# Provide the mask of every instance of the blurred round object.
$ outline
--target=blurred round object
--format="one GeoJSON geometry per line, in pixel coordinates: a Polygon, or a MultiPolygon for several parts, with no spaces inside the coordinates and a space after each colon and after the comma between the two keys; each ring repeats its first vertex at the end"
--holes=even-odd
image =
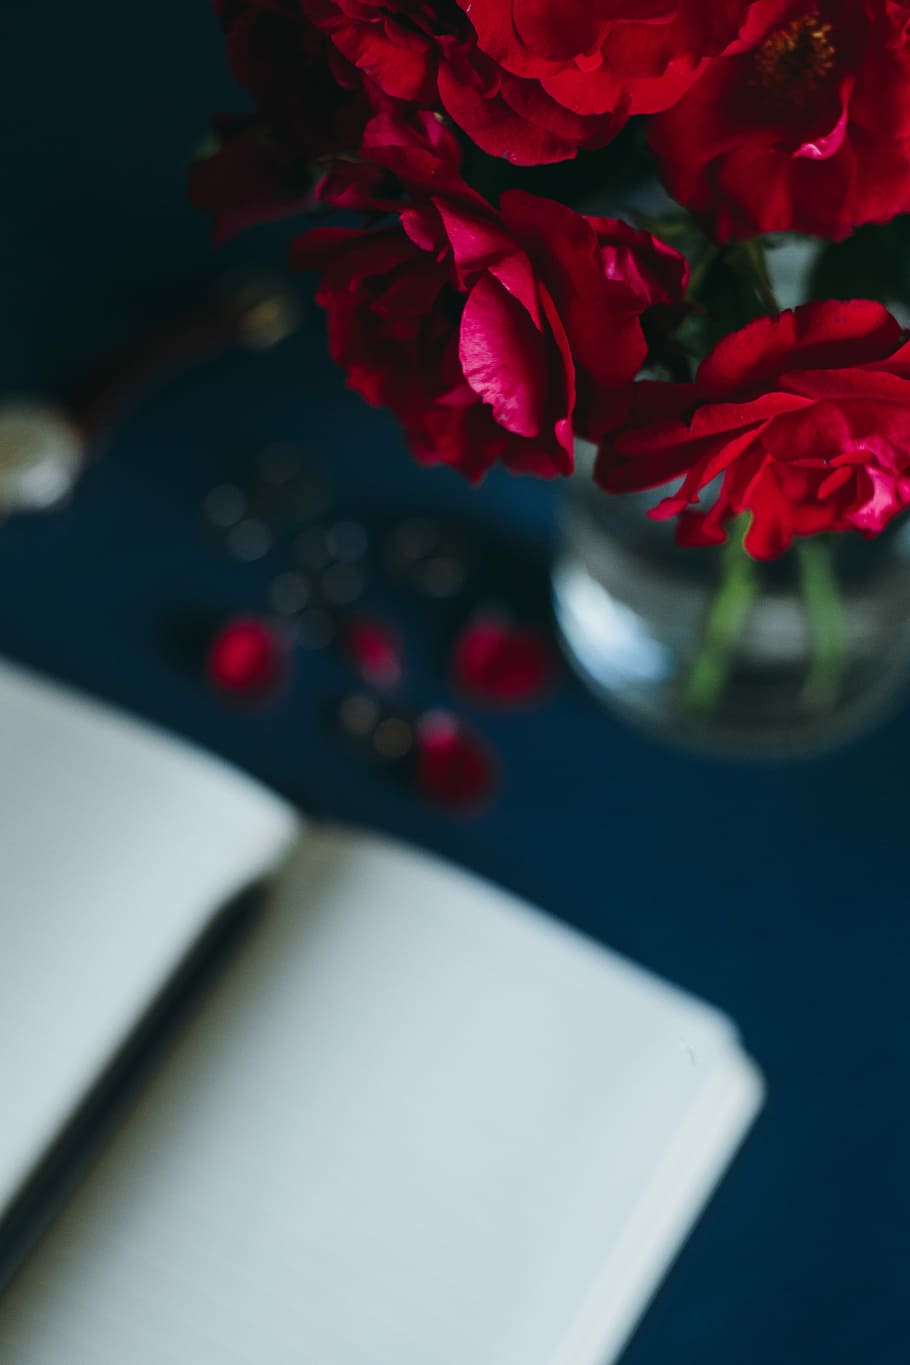
{"type": "Polygon", "coordinates": [[[416,760],[415,779],[418,791],[430,801],[454,812],[469,813],[478,809],[490,798],[497,784],[499,772],[497,760],[487,746],[455,714],[442,710],[425,712],[419,719],[416,728],[416,760]]]}
{"type": "Polygon", "coordinates": [[[384,549],[384,559],[389,573],[421,595],[438,599],[454,597],[462,590],[469,572],[470,556],[463,537],[450,527],[428,518],[418,517],[400,523],[387,537],[384,549]]]}
{"type": "Polygon", "coordinates": [[[333,558],[344,563],[351,563],[361,560],[367,552],[368,542],[366,531],[360,523],[353,521],[340,521],[329,528],[327,535],[328,546],[333,558]]]}
{"type": "Polygon", "coordinates": [[[275,444],[262,450],[257,458],[254,483],[250,493],[253,503],[263,519],[288,523],[311,521],[325,514],[332,502],[332,490],[326,477],[298,447],[292,444],[275,444]]]}
{"type": "Polygon", "coordinates": [[[395,571],[405,570],[415,562],[430,555],[438,544],[440,533],[439,525],[428,518],[418,517],[402,522],[391,531],[386,541],[386,557],[389,568],[395,571]]]}
{"type": "Polygon", "coordinates": [[[318,650],[326,648],[334,638],[336,630],[335,621],[331,614],[322,607],[314,606],[307,608],[296,617],[294,625],[297,640],[305,649],[318,650]]]}
{"type": "Polygon", "coordinates": [[[248,518],[239,522],[228,530],[226,537],[226,546],[233,557],[246,562],[252,562],[262,558],[268,553],[272,545],[272,536],[267,526],[260,519],[248,518]]]}
{"type": "Polygon", "coordinates": [[[288,571],[278,575],[269,585],[268,594],[271,607],[280,615],[292,616],[303,610],[309,604],[312,594],[311,582],[306,576],[292,571],[288,571]]]}
{"type": "Polygon", "coordinates": [[[517,625],[504,616],[490,613],[476,618],[465,627],[456,642],[453,655],[453,671],[455,684],[473,700],[498,706],[514,706],[532,703],[547,692],[553,682],[555,671],[555,655],[547,636],[540,632],[517,625]]]}
{"type": "Polygon", "coordinates": [[[351,740],[361,740],[371,737],[381,717],[382,712],[380,704],[376,698],[364,693],[354,693],[344,698],[338,710],[338,723],[343,733],[351,740]]]}
{"type": "Polygon", "coordinates": [[[241,489],[233,484],[221,484],[211,489],[203,502],[203,513],[210,524],[220,529],[228,529],[243,519],[247,509],[246,499],[241,489]]]}
{"type": "Polygon", "coordinates": [[[413,581],[418,590],[428,597],[447,598],[457,595],[464,585],[467,575],[467,567],[465,561],[450,555],[438,555],[425,560],[414,566],[413,581]]]}
{"type": "Polygon", "coordinates": [[[229,281],[223,286],[223,293],[238,342],[252,349],[267,349],[283,341],[297,330],[301,319],[299,300],[289,285],[279,277],[264,275],[229,281]]]}
{"type": "Polygon", "coordinates": [[[409,722],[398,716],[389,716],[379,722],[373,734],[373,747],[380,758],[387,761],[401,760],[410,753],[414,745],[414,728],[409,722]]]}
{"type": "Polygon", "coordinates": [[[208,678],[216,689],[237,699],[251,702],[264,700],[275,694],[286,681],[288,672],[287,641],[283,634],[267,623],[252,617],[238,617],[226,623],[217,633],[210,645],[206,668],[208,678]]]}
{"type": "Polygon", "coordinates": [[[86,451],[84,437],[62,409],[38,402],[16,401],[0,405],[0,517],[22,512],[46,510],[56,505],[69,494],[83,467],[86,451]]]}
{"type": "Polygon", "coordinates": [[[362,595],[364,588],[364,576],[360,568],[354,564],[336,563],[326,569],[320,580],[320,589],[323,597],[328,603],[338,606],[353,603],[362,595]]]}
{"type": "Polygon", "coordinates": [[[408,716],[386,707],[374,696],[368,693],[354,693],[345,697],[338,708],[337,722],[342,735],[363,758],[374,764],[378,763],[385,767],[402,769],[410,773],[412,756],[415,745],[415,730],[413,722],[408,716]]]}
{"type": "Polygon", "coordinates": [[[404,673],[403,650],[401,639],[396,631],[382,620],[372,617],[357,617],[346,626],[343,643],[345,654],[365,682],[379,688],[396,687],[402,680],[404,673]]]}

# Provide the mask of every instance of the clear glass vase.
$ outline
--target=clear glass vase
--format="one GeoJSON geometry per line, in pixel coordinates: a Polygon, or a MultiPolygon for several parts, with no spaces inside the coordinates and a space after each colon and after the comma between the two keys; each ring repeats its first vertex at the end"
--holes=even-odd
{"type": "Polygon", "coordinates": [[[580,451],[577,471],[564,486],[559,542],[553,570],[554,614],[566,654],[587,685],[621,716],[662,736],[701,749],[741,756],[780,757],[826,749],[872,724],[900,700],[910,677],[910,522],[897,523],[875,541],[848,534],[823,542],[809,541],[767,564],[748,560],[741,549],[741,581],[729,547],[681,548],[675,543],[673,522],[651,520],[646,513],[664,494],[609,496],[593,484],[591,448],[580,451]]]}

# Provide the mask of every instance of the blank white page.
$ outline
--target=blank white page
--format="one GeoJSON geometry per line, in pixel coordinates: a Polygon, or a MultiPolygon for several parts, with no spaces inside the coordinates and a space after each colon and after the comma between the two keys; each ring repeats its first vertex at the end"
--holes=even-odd
{"type": "Polygon", "coordinates": [[[616,1349],[754,1112],[761,1087],[724,1017],[506,896],[439,863],[376,841],[319,834],[305,839],[254,937],[210,993],[73,1200],[0,1304],[0,1360],[5,1365],[516,1365],[597,1365],[616,1349]]]}
{"type": "Polygon", "coordinates": [[[291,808],[248,778],[190,746],[8,663],[0,662],[0,1219],[35,1166],[224,901],[268,870],[300,830],[291,808]]]}

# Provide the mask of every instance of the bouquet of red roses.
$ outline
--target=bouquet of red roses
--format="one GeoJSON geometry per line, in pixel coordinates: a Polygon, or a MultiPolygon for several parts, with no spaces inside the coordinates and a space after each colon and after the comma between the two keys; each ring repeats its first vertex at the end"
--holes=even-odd
{"type": "Polygon", "coordinates": [[[258,220],[304,211],[311,216],[290,249],[294,266],[318,271],[332,354],[361,396],[394,411],[418,460],[449,463],[475,481],[495,464],[546,477],[571,473],[577,438],[597,446],[594,479],[610,495],[667,487],[649,515],[674,521],[683,544],[718,544],[734,525],[751,559],[772,559],[798,538],[851,530],[873,537],[910,503],[910,346],[892,310],[904,295],[902,214],[910,207],[910,0],[216,0],[235,77],[255,99],[255,112],[216,120],[217,150],[194,167],[193,197],[214,212],[221,237],[258,220]],[[771,286],[765,252],[787,232],[822,239],[809,303],[781,312],[771,286]],[[633,181],[651,176],[664,185],[664,206],[649,215],[621,212],[633,181]],[[615,217],[577,211],[585,199],[612,206],[615,217]],[[345,225],[322,223],[335,211],[345,225]]]}

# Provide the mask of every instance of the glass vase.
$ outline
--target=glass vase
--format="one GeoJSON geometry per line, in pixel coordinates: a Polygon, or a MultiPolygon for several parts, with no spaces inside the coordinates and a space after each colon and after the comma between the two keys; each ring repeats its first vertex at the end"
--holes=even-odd
{"type": "Polygon", "coordinates": [[[733,543],[721,547],[687,548],[676,545],[674,521],[655,521],[646,515],[665,493],[611,496],[592,483],[592,448],[581,448],[576,472],[564,485],[553,585],[555,616],[566,655],[589,688],[620,716],[665,738],[703,750],[749,757],[781,757],[814,752],[835,745],[874,723],[901,699],[910,676],[910,522],[898,522],[873,541],[853,534],[806,541],[770,563],[755,562],[733,543]]]}

